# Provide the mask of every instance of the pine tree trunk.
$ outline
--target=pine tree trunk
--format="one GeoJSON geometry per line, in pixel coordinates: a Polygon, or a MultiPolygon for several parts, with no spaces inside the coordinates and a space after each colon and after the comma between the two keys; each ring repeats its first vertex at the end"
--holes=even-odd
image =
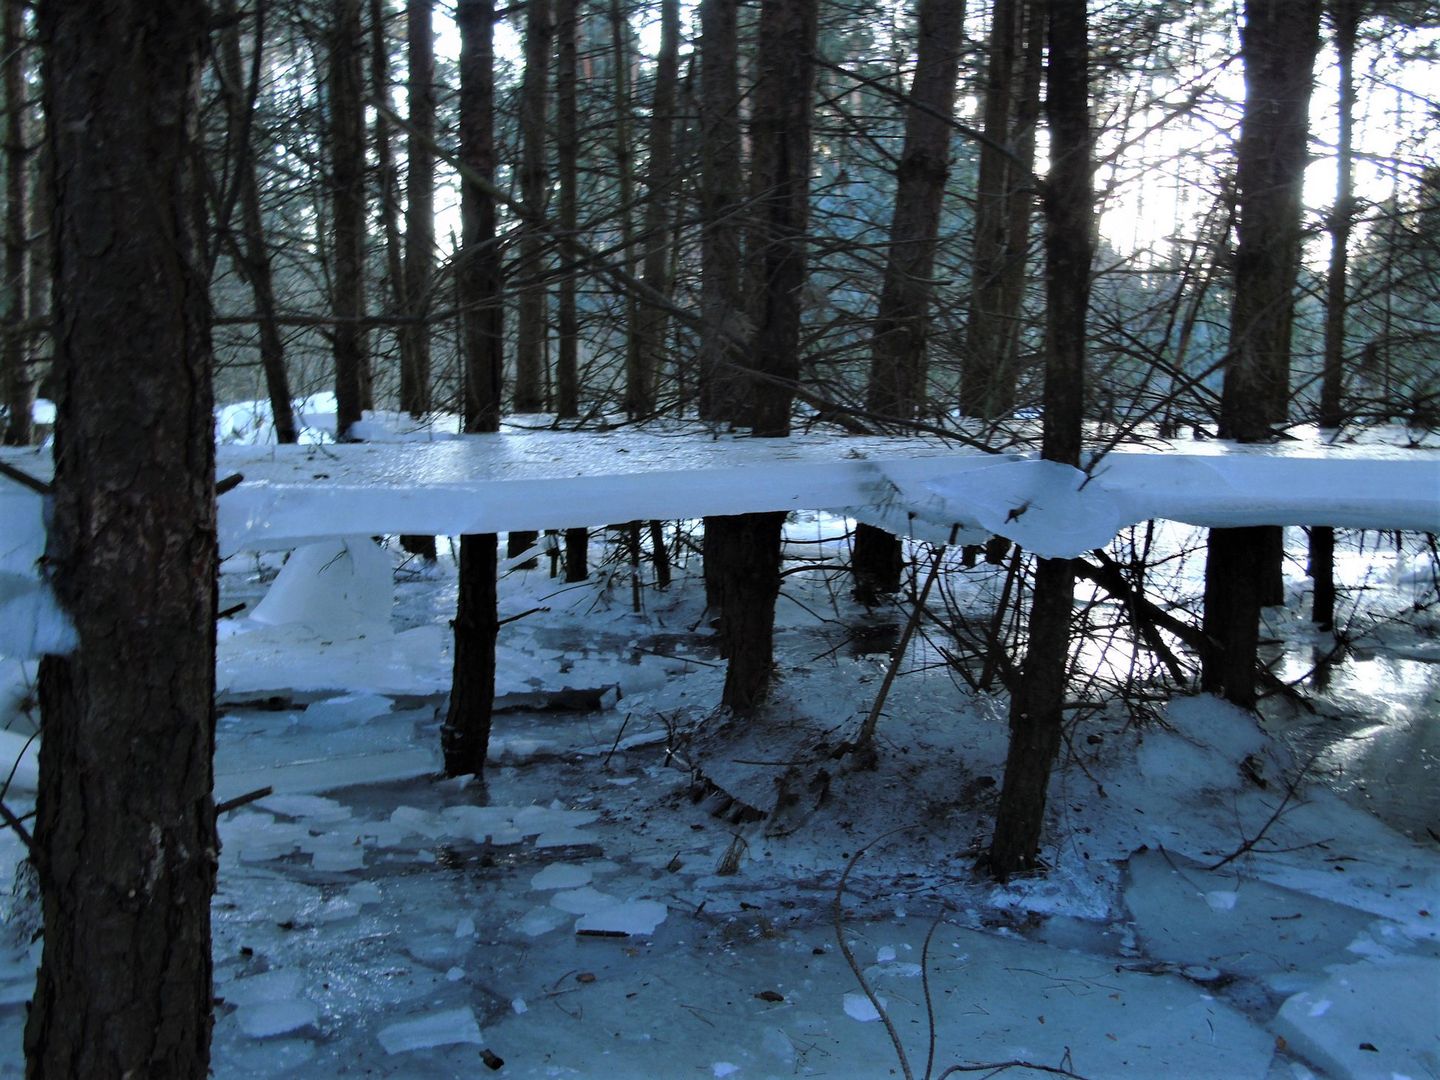
{"type": "Polygon", "coordinates": [[[204,1077],[208,1070],[212,996],[210,914],[217,859],[212,762],[217,553],[209,307],[195,229],[200,201],[193,142],[194,105],[207,44],[208,11],[199,0],[72,1],[39,8],[54,200],[56,433],[54,498],[45,563],[60,604],[73,620],[78,645],[71,654],[45,658],[39,675],[43,728],[34,854],[43,896],[44,952],[24,1034],[28,1076],[38,1078],[204,1077]]]}
{"type": "Polygon", "coordinates": [[[364,112],[362,107],[361,50],[362,32],[360,0],[335,0],[330,46],[328,89],[329,98],[333,244],[332,309],[336,321],[333,337],[337,408],[336,441],[350,441],[353,427],[362,419],[368,387],[365,335],[359,321],[364,312],[365,176],[364,112]]]}
{"type": "MultiPolygon", "coordinates": [[[[441,732],[446,775],[480,774],[486,757],[493,713],[496,638],[498,633],[496,582],[498,544],[494,533],[461,536],[457,611],[454,623],[454,663],[450,701],[441,732]]],[[[462,313],[465,431],[472,434],[497,432],[500,425],[503,357],[502,275],[496,232],[496,209],[492,196],[470,184],[462,185],[462,249],[457,260],[457,292],[462,313]]],[[[463,164],[485,180],[493,180],[496,165],[493,127],[494,93],[493,0],[460,0],[455,17],[461,35],[459,157],[463,164]]]]}
{"type": "MultiPolygon", "coordinates": [[[[1318,419],[1321,428],[1337,432],[1344,421],[1344,360],[1347,314],[1348,246],[1355,213],[1353,182],[1353,134],[1356,97],[1353,70],[1360,15],[1360,0],[1332,0],[1339,92],[1339,137],[1337,147],[1337,194],[1330,221],[1331,251],[1327,281],[1324,357],[1318,419]]],[[[1313,581],[1312,620],[1321,630],[1333,628],[1336,595],[1334,571],[1335,530],[1329,526],[1314,526],[1309,533],[1309,571],[1313,581]]]]}
{"type": "Polygon", "coordinates": [[[747,302],[754,331],[751,355],[755,373],[750,393],[750,423],[756,436],[771,437],[789,435],[794,388],[800,376],[799,347],[802,290],[806,273],[805,235],[808,218],[808,190],[811,154],[811,125],[817,0],[761,0],[754,112],[750,126],[752,155],[750,185],[752,208],[749,220],[746,261],[749,272],[747,302]]]}
{"type": "MultiPolygon", "coordinates": [[[[409,122],[412,132],[407,141],[405,244],[403,314],[422,320],[429,310],[435,264],[435,167],[432,143],[434,139],[436,99],[434,67],[433,0],[407,0],[407,25],[409,122]]],[[[399,337],[401,357],[400,408],[417,420],[423,417],[431,410],[430,361],[430,340],[428,323],[418,322],[402,326],[399,337]]]]}
{"type": "MultiPolygon", "coordinates": [[[[649,288],[668,298],[670,291],[669,240],[676,181],[673,156],[680,30],[678,0],[661,0],[661,37],[652,102],[646,182],[647,191],[642,236],[642,279],[649,288]]],[[[642,303],[636,308],[635,347],[628,352],[627,391],[627,416],[638,419],[655,414],[658,376],[666,356],[667,311],[651,303],[642,303]]]]}
{"type": "MultiPolygon", "coordinates": [[[[933,264],[946,180],[949,173],[950,127],[944,120],[953,110],[966,5],[956,0],[922,0],[918,10],[919,34],[916,71],[911,84],[904,145],[897,172],[897,187],[881,296],[875,325],[867,398],[869,411],[904,420],[913,419],[926,401],[926,344],[933,291],[933,264]]],[[[851,563],[857,599],[869,603],[900,588],[904,559],[900,538],[862,523],[857,528],[851,563]]]]}
{"type": "MultiPolygon", "coordinates": [[[[1314,59],[1318,49],[1320,0],[1248,0],[1241,42],[1247,87],[1237,165],[1239,246],[1235,257],[1230,349],[1224,374],[1219,429],[1222,436],[1246,442],[1267,441],[1288,408],[1290,336],[1300,249],[1301,189],[1307,160],[1308,114],[1314,59]]],[[[1204,629],[1218,647],[1202,660],[1202,685],[1243,707],[1254,705],[1260,604],[1273,600],[1283,545],[1275,527],[1211,530],[1207,554],[1204,629]]]]}
{"type": "MultiPolygon", "coordinates": [[[[1093,153],[1088,103],[1088,25],[1084,4],[1063,4],[1050,7],[1047,20],[1049,52],[1046,109],[1050,129],[1051,159],[1045,192],[1047,325],[1042,458],[1075,466],[1080,462],[1087,316],[1093,246],[1093,153]]],[[[1069,559],[1039,559],[1029,622],[1029,642],[1018,685],[1011,694],[1009,750],[989,859],[989,871],[1000,879],[1037,866],[1050,772],[1060,744],[1074,596],[1074,565],[1069,559]]]]}
{"type": "MultiPolygon", "coordinates": [[[[521,198],[526,206],[541,212],[545,208],[548,185],[545,149],[547,119],[548,73],[554,28],[550,0],[529,0],[526,6],[524,49],[525,65],[520,96],[520,116],[522,151],[519,179],[521,198]]],[[[517,412],[538,412],[546,409],[545,344],[548,330],[546,285],[535,280],[544,273],[544,234],[536,224],[522,221],[519,232],[517,277],[528,283],[519,289],[516,331],[514,406],[517,412]]]]}
{"type": "Polygon", "coordinates": [[[578,163],[579,141],[577,79],[578,0],[557,0],[556,138],[558,195],[558,228],[561,234],[560,259],[568,269],[559,283],[557,303],[557,329],[556,408],[558,419],[573,419],[579,416],[579,383],[578,360],[579,326],[577,303],[577,255],[573,241],[578,229],[578,163]]]}
{"type": "Polygon", "coordinates": [[[728,659],[721,703],[738,715],[753,715],[766,698],[773,674],[774,603],[778,595],[781,542],[785,513],[707,517],[706,528],[712,532],[706,547],[707,575],[712,575],[720,622],[719,634],[722,653],[728,659]]]}
{"type": "MultiPolygon", "coordinates": [[[[270,257],[266,241],[253,146],[248,136],[236,149],[235,181],[241,218],[239,239],[227,230],[225,235],[240,271],[250,285],[256,307],[260,357],[277,443],[294,445],[299,437],[289,382],[283,338],[279,328],[270,257]]],[[[222,82],[232,137],[239,138],[250,130],[245,111],[250,107],[249,95],[241,92],[246,84],[242,65],[239,17],[232,0],[225,0],[218,12],[226,26],[220,45],[219,61],[224,73],[222,82]]],[[[257,26],[253,47],[256,51],[251,64],[259,65],[264,44],[262,27],[257,26]]]]}
{"type": "Polygon", "coordinates": [[[4,333],[3,349],[0,353],[0,371],[3,377],[3,401],[8,419],[0,436],[6,446],[28,445],[33,439],[31,411],[34,399],[34,388],[29,369],[26,345],[21,329],[27,317],[27,238],[28,152],[25,142],[25,50],[21,0],[0,0],[4,4],[0,14],[0,46],[3,50],[3,63],[4,125],[5,212],[4,217],[4,281],[0,288],[0,328],[4,333]]]}
{"type": "MultiPolygon", "coordinates": [[[[754,435],[764,437],[788,436],[793,387],[799,376],[800,294],[806,275],[805,233],[809,198],[810,131],[817,0],[761,0],[755,110],[751,127],[752,157],[751,190],[754,207],[749,224],[749,307],[755,332],[751,352],[757,374],[750,392],[754,435]]],[[[707,578],[718,600],[723,642],[729,657],[722,703],[740,715],[756,712],[768,692],[773,665],[774,602],[778,593],[784,513],[767,513],[706,520],[715,533],[707,547],[707,578]]]]}
{"type": "Polygon", "coordinates": [[[743,199],[737,54],[737,0],[702,0],[700,12],[702,35],[700,44],[701,68],[700,131],[701,298],[702,328],[698,359],[699,413],[702,420],[734,421],[741,410],[742,385],[738,371],[742,359],[736,342],[742,337],[741,238],[739,211],[743,199]]]}
{"type": "MultiPolygon", "coordinates": [[[[1029,182],[1021,163],[998,149],[1011,146],[1017,102],[1016,81],[1022,74],[1022,56],[1028,0],[995,0],[993,5],[984,111],[985,142],[981,146],[976,188],[971,277],[971,298],[963,358],[960,405],[963,415],[991,419],[1004,415],[1014,407],[1016,334],[1013,325],[1019,310],[1007,311],[1007,283],[1013,291],[1013,260],[1020,259],[1022,283],[1024,250],[1011,250],[1014,230],[1012,208],[1015,200],[1029,201],[1021,187],[1029,182]]],[[[1044,18],[1038,11],[1031,11],[1032,21],[1044,18]]]]}

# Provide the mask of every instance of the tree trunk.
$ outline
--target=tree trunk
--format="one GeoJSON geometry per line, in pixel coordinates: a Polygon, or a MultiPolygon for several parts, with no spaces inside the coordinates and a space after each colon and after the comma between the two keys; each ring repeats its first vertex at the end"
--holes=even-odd
{"type": "MultiPolygon", "coordinates": [[[[1356,98],[1353,70],[1360,15],[1360,0],[1331,0],[1339,85],[1339,137],[1337,147],[1337,193],[1329,224],[1332,243],[1327,282],[1324,357],[1318,421],[1321,428],[1337,432],[1345,420],[1343,403],[1345,335],[1347,316],[1348,245],[1355,213],[1353,186],[1353,133],[1356,98]]],[[[1314,526],[1309,533],[1309,571],[1313,581],[1312,621],[1321,629],[1332,629],[1336,597],[1334,573],[1335,530],[1329,526],[1314,526]]]]}
{"type": "Polygon", "coordinates": [[[46,553],[46,570],[76,633],[75,650],[41,662],[43,732],[34,854],[43,896],[44,952],[24,1034],[28,1076],[37,1078],[204,1077],[208,1072],[212,990],[210,916],[217,855],[212,777],[216,573],[213,404],[206,272],[197,255],[198,190],[193,137],[194,107],[207,44],[208,11],[199,0],[76,1],[41,5],[39,16],[53,191],[55,366],[58,413],[53,510],[46,553]]]}
{"type": "MultiPolygon", "coordinates": [[[[673,157],[680,29],[678,0],[661,0],[661,35],[652,103],[646,183],[647,192],[642,237],[642,279],[646,286],[668,299],[671,286],[669,267],[669,240],[676,180],[673,157]]],[[[665,337],[669,317],[664,309],[649,302],[638,305],[627,374],[627,415],[637,420],[655,413],[658,376],[667,354],[665,337]]]]}
{"type": "MultiPolygon", "coordinates": [[[[412,131],[407,141],[406,205],[403,313],[421,319],[429,310],[435,264],[435,186],[433,145],[436,107],[434,63],[433,0],[407,0],[407,27],[409,120],[412,131]]],[[[422,321],[402,326],[398,336],[401,355],[400,408],[418,421],[431,410],[429,326],[422,321]]]]}
{"type": "Polygon", "coordinates": [[[735,342],[742,337],[741,244],[740,208],[743,200],[737,54],[737,0],[702,0],[700,11],[702,34],[700,45],[701,82],[700,121],[701,313],[703,318],[699,351],[699,415],[702,420],[733,422],[741,410],[740,352],[735,342]]]}
{"type": "Polygon", "coordinates": [[[25,57],[22,0],[3,0],[0,35],[3,58],[5,203],[4,228],[4,281],[0,288],[0,327],[5,333],[0,369],[3,374],[3,401],[8,417],[1,436],[5,445],[28,445],[33,439],[31,411],[34,399],[34,388],[29,369],[25,337],[20,333],[27,316],[27,237],[28,152],[25,143],[25,57]]]}
{"type": "MultiPolygon", "coordinates": [[[[494,698],[495,646],[498,629],[496,586],[498,540],[493,533],[461,536],[457,611],[454,623],[454,661],[451,696],[441,733],[446,775],[481,774],[488,749],[494,698]]],[[[493,197],[468,182],[462,186],[462,248],[457,263],[457,290],[462,316],[465,432],[491,433],[498,432],[501,413],[503,342],[502,276],[496,232],[496,210],[493,197]]],[[[461,38],[459,158],[466,167],[487,181],[493,180],[495,165],[493,126],[494,95],[493,0],[460,0],[455,17],[461,38]]]]}
{"type": "MultiPolygon", "coordinates": [[[[1247,0],[1242,49],[1247,87],[1237,165],[1239,243],[1235,258],[1230,344],[1222,391],[1220,435],[1243,442],[1264,441],[1284,418],[1289,398],[1289,343],[1300,249],[1302,181],[1307,160],[1308,114],[1314,59],[1318,49],[1320,0],[1247,0]]],[[[1207,557],[1205,631],[1219,645],[1202,668],[1202,685],[1247,708],[1257,699],[1254,679],[1260,604],[1273,596],[1282,548],[1275,526],[1211,530],[1207,557]]]]}
{"type": "Polygon", "coordinates": [[[361,51],[362,31],[360,0],[335,0],[330,46],[328,90],[329,94],[332,216],[333,239],[332,308],[336,320],[333,337],[337,408],[336,441],[351,441],[353,426],[362,419],[368,383],[365,333],[359,322],[364,313],[365,177],[364,115],[362,105],[361,51]]]}
{"type": "MultiPolygon", "coordinates": [[[[282,444],[298,443],[298,430],[289,382],[283,338],[279,328],[270,257],[265,236],[253,143],[246,136],[236,149],[235,180],[241,216],[241,236],[237,239],[227,231],[231,252],[244,278],[250,284],[256,308],[260,358],[277,441],[282,444]]],[[[240,27],[233,0],[225,0],[218,12],[226,25],[221,43],[219,62],[223,71],[222,87],[226,100],[231,138],[242,138],[250,129],[245,111],[251,107],[249,95],[241,91],[245,84],[241,54],[240,27]]],[[[258,69],[264,44],[263,26],[257,24],[253,48],[257,51],[251,62],[258,69]]]]}
{"type": "MultiPolygon", "coordinates": [[[[965,9],[964,0],[922,0],[918,10],[919,36],[916,71],[911,86],[904,145],[897,172],[897,186],[884,277],[873,341],[866,407],[872,412],[909,421],[924,407],[926,396],[926,342],[933,289],[933,265],[946,180],[949,173],[950,128],[944,119],[953,112],[965,9]]],[[[900,538],[862,523],[857,528],[851,563],[858,599],[867,604],[900,588],[904,560],[900,538]]]]}
{"type": "MultiPolygon", "coordinates": [[[[520,118],[522,150],[519,180],[521,198],[526,207],[543,212],[548,190],[545,145],[547,120],[548,72],[554,27],[550,0],[529,0],[526,6],[524,49],[525,64],[520,95],[520,118]]],[[[544,272],[544,233],[536,223],[523,221],[519,228],[517,275],[526,283],[519,290],[516,331],[516,371],[514,393],[514,409],[520,413],[544,411],[546,404],[545,352],[548,327],[546,286],[537,280],[544,272]]]]}
{"type": "MultiPolygon", "coordinates": [[[[1086,323],[1093,244],[1093,154],[1088,105],[1088,26],[1084,4],[1063,4],[1050,7],[1046,24],[1049,48],[1046,109],[1050,132],[1051,158],[1045,191],[1047,321],[1042,458],[1074,466],[1079,464],[1084,387],[1086,323]]],[[[988,867],[998,879],[1037,866],[1049,776],[1061,740],[1075,574],[1071,559],[1039,559],[1031,608],[1029,642],[1018,685],[1011,695],[1009,748],[988,867]]]]}
{"type": "MultiPolygon", "coordinates": [[[[698,414],[702,420],[730,423],[739,419],[748,389],[739,373],[743,358],[737,342],[743,337],[740,214],[743,198],[737,50],[737,0],[702,0],[700,54],[701,86],[700,109],[701,327],[698,354],[698,414]]],[[[719,613],[719,578],[723,555],[711,546],[725,526],[715,518],[705,518],[702,539],[707,606],[719,613]]],[[[721,646],[724,650],[722,617],[721,646]]]]}
{"type": "Polygon", "coordinates": [[[746,261],[749,269],[748,302],[754,334],[751,355],[756,377],[752,380],[750,421],[756,436],[769,437],[789,435],[791,406],[800,371],[798,355],[802,291],[806,273],[805,233],[808,219],[808,189],[811,153],[811,124],[817,0],[762,0],[759,24],[760,39],[751,133],[752,156],[750,189],[752,201],[746,261]]]}
{"type": "MultiPolygon", "coordinates": [[[[816,0],[762,0],[752,139],[751,192],[755,208],[750,223],[750,310],[755,333],[751,353],[758,376],[750,393],[754,434],[763,437],[788,436],[793,388],[799,376],[800,292],[805,280],[804,235],[807,221],[813,69],[817,14],[816,0]]],[[[755,712],[766,695],[771,680],[774,603],[779,588],[783,512],[708,519],[718,529],[706,554],[720,565],[707,569],[719,602],[723,641],[730,655],[721,703],[741,715],[755,712]]]]}
{"type": "Polygon", "coordinates": [[[984,114],[985,143],[980,148],[973,241],[971,298],[962,366],[961,408],[964,415],[994,419],[1014,408],[1018,341],[1018,320],[1028,242],[1030,166],[1033,148],[1043,6],[1028,0],[994,0],[984,114]]]}
{"type": "Polygon", "coordinates": [[[578,229],[578,162],[579,140],[577,85],[578,0],[557,0],[556,138],[558,195],[558,228],[561,235],[560,260],[567,269],[559,284],[557,303],[557,329],[556,408],[558,419],[573,419],[579,417],[578,324],[576,268],[579,261],[573,241],[578,229]]]}
{"type": "Polygon", "coordinates": [[[720,622],[719,634],[722,653],[728,661],[721,703],[738,715],[752,715],[765,700],[773,673],[774,604],[778,595],[783,512],[708,517],[705,526],[712,533],[706,546],[707,574],[713,573],[713,584],[720,622]]]}
{"type": "Polygon", "coordinates": [[[919,7],[919,40],[916,71],[911,86],[904,145],[897,170],[897,186],[882,289],[874,332],[867,400],[868,410],[900,419],[912,419],[926,402],[926,340],[933,289],[933,265],[944,192],[949,169],[951,129],[945,120],[953,111],[965,6],[955,0],[921,0],[919,7]]]}

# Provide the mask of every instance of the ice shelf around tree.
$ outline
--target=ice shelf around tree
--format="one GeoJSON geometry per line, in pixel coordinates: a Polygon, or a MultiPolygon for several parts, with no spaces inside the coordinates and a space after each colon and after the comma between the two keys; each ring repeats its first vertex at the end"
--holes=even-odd
{"type": "MultiPolygon", "coordinates": [[[[832,510],[920,539],[946,541],[957,526],[965,535],[1000,534],[1041,555],[1064,558],[1101,546],[1125,526],[1156,517],[1200,526],[1305,525],[1433,531],[1440,529],[1440,451],[1295,441],[1262,446],[1206,441],[1155,442],[1118,448],[1084,472],[1019,454],[990,454],[933,439],[803,435],[781,440],[622,431],[594,433],[535,432],[342,445],[220,447],[219,475],[239,474],[245,481],[220,499],[220,537],[223,551],[292,547],[318,539],[354,535],[487,533],[784,510],[832,510]]],[[[43,544],[40,499],[7,478],[0,481],[0,572],[29,576],[43,544]]],[[[0,459],[44,480],[51,472],[47,454],[8,450],[0,459]]]]}

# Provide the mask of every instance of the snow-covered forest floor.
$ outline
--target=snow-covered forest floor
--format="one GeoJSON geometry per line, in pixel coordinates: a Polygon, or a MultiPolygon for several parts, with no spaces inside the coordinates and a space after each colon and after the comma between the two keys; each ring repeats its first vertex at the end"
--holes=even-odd
{"type": "MultiPolygon", "coordinates": [[[[937,1076],[951,1066],[1026,1061],[1086,1077],[1440,1076],[1440,795],[1436,783],[1440,676],[1434,565],[1421,548],[1374,542],[1342,563],[1341,580],[1364,588],[1346,626],[1357,636],[1324,690],[1302,683],[1317,711],[1272,697],[1265,724],[1209,698],[1158,699],[1143,683],[1150,662],[1105,637],[1102,607],[1080,647],[1081,669],[1094,676],[1068,736],[1051,790],[1046,875],[998,887],[972,868],[988,839],[1006,747],[1005,698],[968,689],[980,666],[934,625],[907,651],[880,720],[877,768],[851,771],[839,749],[871,708],[908,607],[867,610],[849,599],[840,520],[817,514],[791,521],[776,643],[781,679],[765,718],[742,724],[715,714],[724,670],[713,649],[697,559],[680,543],[676,582],[662,593],[595,534],[592,582],[567,587],[542,566],[503,578],[498,714],[485,783],[436,779],[456,575],[448,548],[431,570],[359,542],[312,555],[310,572],[280,578],[262,624],[242,614],[220,628],[217,799],[271,784],[277,794],[226,813],[215,916],[215,1076],[787,1077],[937,1076]],[[1102,683],[1134,677],[1129,702],[1106,696],[1102,683]],[[857,970],[889,1018],[879,1019],[857,970]]],[[[0,1075],[20,1074],[22,1020],[38,956],[18,905],[0,962],[0,1075]]],[[[1324,645],[1303,619],[1303,555],[1292,551],[1289,608],[1271,613],[1279,676],[1298,679],[1324,645]]],[[[987,619],[1005,570],[948,569],[933,609],[987,619]]],[[[225,563],[221,605],[256,604],[274,579],[281,557],[241,555],[225,563]]],[[[7,662],[10,709],[34,668],[7,662]]],[[[22,762],[7,800],[27,810],[29,763],[22,762]]],[[[1166,564],[1177,583],[1199,572],[1195,556],[1166,564]]],[[[22,851],[7,832],[0,853],[7,876],[22,851]]],[[[1176,527],[1159,538],[1176,550],[1195,535],[1176,527]]]]}

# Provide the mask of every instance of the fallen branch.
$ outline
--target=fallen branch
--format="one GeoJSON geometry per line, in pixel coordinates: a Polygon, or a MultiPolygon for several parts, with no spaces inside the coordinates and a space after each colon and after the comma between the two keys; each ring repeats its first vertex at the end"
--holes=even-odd
{"type": "Polygon", "coordinates": [[[224,801],[216,805],[215,812],[217,817],[225,813],[269,796],[273,793],[273,787],[266,786],[224,801]]]}
{"type": "Polygon", "coordinates": [[[0,474],[33,492],[42,496],[49,496],[54,492],[51,485],[32,476],[24,471],[4,462],[0,462],[0,474]]]}

